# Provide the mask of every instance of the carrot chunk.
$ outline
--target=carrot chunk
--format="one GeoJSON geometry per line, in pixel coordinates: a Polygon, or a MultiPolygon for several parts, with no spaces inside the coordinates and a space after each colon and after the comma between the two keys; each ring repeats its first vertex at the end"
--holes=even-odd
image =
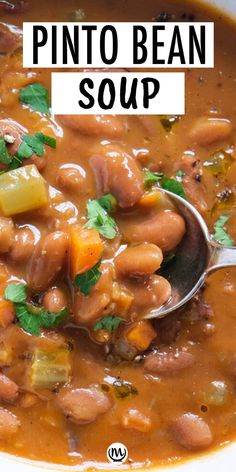
{"type": "Polygon", "coordinates": [[[103,248],[103,244],[98,232],[96,229],[87,229],[83,228],[73,227],[71,231],[71,247],[70,256],[71,274],[74,278],[77,275],[85,272],[92,268],[101,258],[103,248]]]}

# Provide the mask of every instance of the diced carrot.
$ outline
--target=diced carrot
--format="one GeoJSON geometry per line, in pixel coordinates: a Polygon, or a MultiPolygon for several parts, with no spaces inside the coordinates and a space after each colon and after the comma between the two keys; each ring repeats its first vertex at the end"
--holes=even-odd
{"type": "Polygon", "coordinates": [[[156,338],[156,333],[150,322],[147,320],[141,320],[134,324],[128,331],[126,336],[128,341],[136,347],[139,351],[143,351],[147,349],[150,345],[152,341],[156,338]]]}
{"type": "Polygon", "coordinates": [[[158,204],[160,200],[160,192],[157,190],[155,189],[144,193],[138,202],[140,206],[145,207],[152,207],[158,204]]]}
{"type": "Polygon", "coordinates": [[[98,232],[96,229],[90,229],[74,227],[71,230],[71,250],[70,255],[71,273],[74,278],[77,275],[85,272],[92,268],[99,261],[101,257],[103,248],[103,244],[98,232]]]}
{"type": "Polygon", "coordinates": [[[7,300],[1,299],[0,300],[0,326],[1,328],[5,328],[11,324],[15,318],[14,307],[13,303],[7,300]]]}

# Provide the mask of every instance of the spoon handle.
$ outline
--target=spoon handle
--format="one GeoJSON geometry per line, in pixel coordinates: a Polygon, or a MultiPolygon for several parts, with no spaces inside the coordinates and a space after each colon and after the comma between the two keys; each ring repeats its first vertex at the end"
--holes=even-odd
{"type": "Polygon", "coordinates": [[[219,269],[227,267],[236,267],[236,247],[224,247],[211,242],[210,244],[211,246],[211,255],[209,263],[207,270],[207,274],[208,274],[219,269]]]}

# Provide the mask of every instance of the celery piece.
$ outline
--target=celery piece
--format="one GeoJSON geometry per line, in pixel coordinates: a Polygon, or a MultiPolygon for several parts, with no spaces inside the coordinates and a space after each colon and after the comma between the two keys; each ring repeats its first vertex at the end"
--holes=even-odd
{"type": "Polygon", "coordinates": [[[36,165],[30,165],[15,169],[0,175],[0,208],[4,216],[12,216],[21,213],[41,208],[48,203],[48,192],[45,180],[43,178],[38,171],[36,165]]]}
{"type": "Polygon", "coordinates": [[[204,166],[213,176],[218,177],[218,176],[222,177],[226,177],[226,175],[228,171],[234,162],[234,157],[230,154],[222,150],[220,150],[211,155],[210,158],[203,163],[204,166]]]}
{"type": "Polygon", "coordinates": [[[50,389],[63,384],[67,383],[69,380],[71,368],[70,357],[70,352],[68,348],[64,347],[60,347],[53,351],[47,351],[36,348],[34,353],[32,367],[31,365],[30,379],[30,383],[32,388],[41,389],[50,389]]]}

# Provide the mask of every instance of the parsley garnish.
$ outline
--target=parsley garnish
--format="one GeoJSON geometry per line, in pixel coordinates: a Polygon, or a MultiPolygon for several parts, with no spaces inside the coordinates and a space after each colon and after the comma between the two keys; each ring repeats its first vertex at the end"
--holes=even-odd
{"type": "Polygon", "coordinates": [[[47,88],[42,85],[38,83],[36,83],[28,85],[20,90],[19,97],[20,101],[22,104],[30,106],[32,110],[40,112],[44,114],[49,114],[49,101],[48,92],[47,88]]]}
{"type": "Polygon", "coordinates": [[[229,216],[223,215],[219,217],[219,218],[214,225],[214,229],[215,231],[213,237],[216,241],[222,244],[223,246],[230,247],[234,245],[234,241],[232,239],[228,234],[225,228],[225,224],[226,224],[229,218],[229,216]]]}
{"type": "Polygon", "coordinates": [[[19,283],[15,283],[8,285],[5,290],[4,297],[4,298],[12,302],[17,303],[21,303],[26,301],[27,297],[26,291],[26,287],[24,284],[19,283]]]}
{"type": "MultiPolygon", "coordinates": [[[[167,177],[160,173],[153,173],[148,170],[145,170],[144,185],[146,188],[150,187],[156,183],[157,182],[159,182],[159,185],[164,189],[178,195],[186,200],[186,196],[182,183],[176,179],[167,177]]],[[[177,177],[178,178],[183,175],[181,171],[177,177]]]]}
{"type": "Polygon", "coordinates": [[[117,229],[115,221],[101,205],[98,200],[90,200],[87,204],[88,223],[84,226],[90,228],[94,228],[103,236],[108,239],[114,239],[117,233],[117,229]]]}
{"type": "Polygon", "coordinates": [[[4,294],[5,299],[13,302],[14,306],[15,314],[21,328],[32,335],[37,336],[40,334],[40,328],[51,328],[55,327],[64,322],[68,315],[67,307],[59,312],[51,313],[44,309],[40,307],[36,307],[27,302],[26,285],[19,283],[14,283],[6,287],[4,294]]]}
{"type": "Polygon", "coordinates": [[[11,161],[7,148],[5,140],[2,138],[0,138],[0,161],[2,164],[9,165],[11,161]]]}
{"type": "Polygon", "coordinates": [[[95,325],[93,329],[95,330],[93,331],[97,331],[101,329],[105,329],[111,333],[116,330],[119,326],[124,320],[121,317],[117,316],[109,315],[99,320],[95,325]]]}
{"type": "Polygon", "coordinates": [[[44,145],[47,145],[53,148],[56,148],[56,139],[46,135],[42,133],[37,133],[34,135],[27,135],[22,138],[22,141],[16,153],[11,162],[10,167],[11,170],[21,167],[23,159],[28,159],[34,154],[42,158],[45,154],[44,145]]]}
{"type": "Polygon", "coordinates": [[[155,172],[153,174],[150,170],[146,169],[145,171],[144,169],[144,175],[145,173],[144,180],[144,184],[145,188],[149,188],[150,187],[154,184],[159,181],[163,178],[163,174],[155,172]]]}
{"type": "Polygon", "coordinates": [[[174,179],[166,177],[163,177],[162,181],[161,182],[161,187],[166,190],[171,192],[185,199],[186,199],[186,196],[182,183],[174,179]]]}
{"type": "Polygon", "coordinates": [[[80,290],[86,296],[90,294],[92,288],[96,283],[99,279],[101,275],[101,273],[99,270],[100,264],[100,260],[95,266],[91,268],[91,269],[84,273],[76,275],[75,280],[75,284],[80,290]]]}
{"type": "Polygon", "coordinates": [[[103,208],[109,213],[113,211],[116,206],[117,202],[115,198],[112,194],[107,194],[97,199],[97,201],[102,207],[103,208]]]}

